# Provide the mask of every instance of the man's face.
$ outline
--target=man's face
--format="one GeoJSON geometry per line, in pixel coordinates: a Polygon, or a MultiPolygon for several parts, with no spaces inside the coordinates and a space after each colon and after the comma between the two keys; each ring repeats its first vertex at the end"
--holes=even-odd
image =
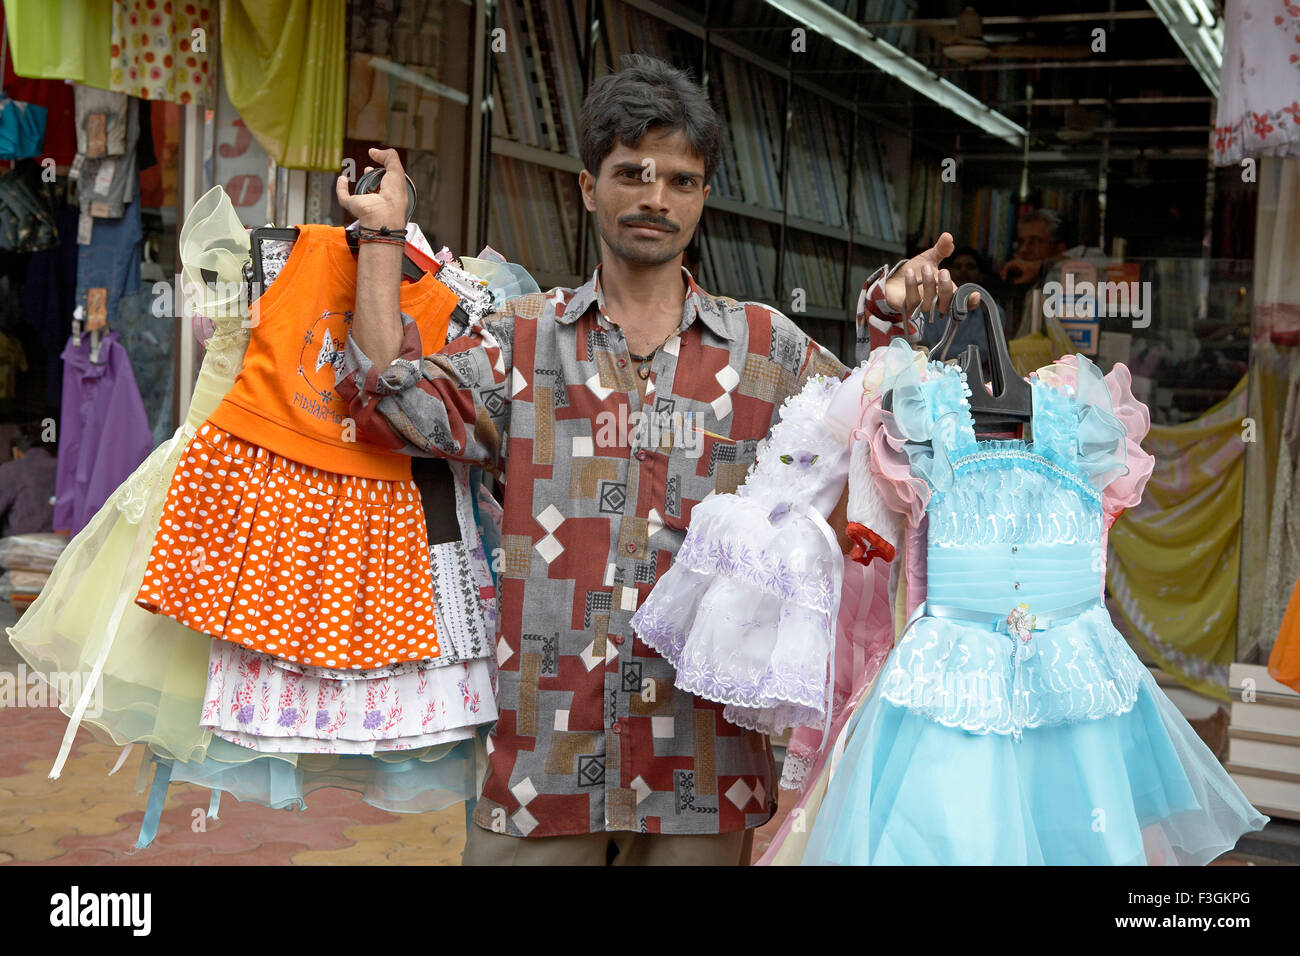
{"type": "Polygon", "coordinates": [[[704,161],[692,151],[682,129],[668,134],[661,130],[650,130],[634,150],[618,142],[602,164],[597,178],[584,169],[579,177],[586,208],[595,215],[598,230],[606,253],[634,266],[656,266],[678,259],[692,238],[710,188],[704,183],[704,161]]]}
{"type": "Polygon", "coordinates": [[[1060,243],[1050,239],[1047,223],[1039,221],[1019,222],[1017,229],[1019,244],[1017,251],[1019,258],[1029,261],[1041,261],[1060,252],[1060,243]]]}
{"type": "Polygon", "coordinates": [[[979,283],[983,281],[983,276],[980,270],[978,262],[975,257],[967,253],[955,255],[949,267],[950,274],[955,285],[959,286],[968,282],[979,283]]]}

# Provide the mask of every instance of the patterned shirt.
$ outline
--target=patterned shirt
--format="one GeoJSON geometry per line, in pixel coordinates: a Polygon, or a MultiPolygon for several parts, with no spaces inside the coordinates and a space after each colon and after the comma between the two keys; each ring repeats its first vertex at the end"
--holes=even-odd
{"type": "MultiPolygon", "coordinates": [[[[415,325],[405,316],[401,356],[386,369],[374,367],[349,337],[338,389],[349,404],[360,437],[417,454],[434,454],[484,465],[502,478],[504,492],[497,647],[499,719],[488,741],[490,765],[474,818],[480,826],[518,836],[550,836],[621,830],[678,834],[713,834],[760,826],[775,810],[776,773],[768,738],[724,721],[721,705],[675,689],[672,666],[633,635],[630,617],[678,552],[695,504],[712,494],[733,492],[742,482],[782,403],[815,375],[845,376],[847,368],[780,313],[764,305],[709,295],[682,269],[687,291],[678,334],[654,353],[643,404],[624,335],[606,313],[598,266],[590,283],[513,298],[425,359],[415,325]]],[[[869,280],[866,301],[882,300],[881,270],[869,280]]]]}

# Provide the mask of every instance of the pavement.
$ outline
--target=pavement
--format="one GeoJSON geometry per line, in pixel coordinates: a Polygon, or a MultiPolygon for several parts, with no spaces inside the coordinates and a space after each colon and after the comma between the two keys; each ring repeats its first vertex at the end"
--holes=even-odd
{"type": "Polygon", "coordinates": [[[2,708],[0,718],[0,863],[75,865],[332,865],[344,864],[459,865],[465,838],[464,805],[424,814],[392,814],[365,804],[357,793],[334,788],[309,794],[305,811],[277,810],[223,796],[217,819],[206,819],[210,791],[185,783],[170,787],[157,837],[149,848],[135,851],[147,794],[134,789],[143,749],[137,747],[125,766],[113,777],[107,776],[121,750],[95,741],[87,730],[80,731],[64,772],[57,781],[47,777],[67,719],[55,708],[2,708]]]}
{"type": "MultiPolygon", "coordinates": [[[[51,781],[47,776],[68,721],[53,707],[0,707],[0,865],[459,865],[466,834],[463,803],[432,813],[394,814],[371,807],[355,792],[336,789],[318,790],[308,796],[306,810],[276,810],[223,795],[217,819],[206,819],[210,791],[185,783],[170,786],[157,837],[150,847],[135,851],[147,794],[136,790],[137,772],[145,753],[139,746],[116,775],[108,776],[122,749],[96,740],[86,728],[80,729],[61,778],[51,781]]],[[[1276,820],[1263,833],[1274,838],[1255,839],[1216,861],[1216,865],[1300,863],[1300,823],[1276,820]]],[[[3,628],[14,621],[7,603],[0,603],[0,671],[14,672],[20,660],[3,635],[3,628]]],[[[756,835],[754,858],[758,858],[789,806],[756,835]]]]}
{"type": "MultiPolygon", "coordinates": [[[[156,839],[148,849],[135,850],[148,792],[136,792],[136,780],[145,749],[138,746],[115,776],[108,776],[122,749],[96,740],[86,728],[80,730],[60,779],[47,778],[68,720],[57,708],[0,707],[0,864],[43,865],[459,865],[466,834],[464,804],[423,814],[394,814],[371,807],[355,791],[321,789],[307,796],[306,810],[276,810],[223,795],[217,819],[206,819],[210,791],[188,784],[171,785],[156,839]]],[[[21,661],[3,633],[17,618],[7,602],[0,602],[0,671],[14,672],[21,661]]]]}

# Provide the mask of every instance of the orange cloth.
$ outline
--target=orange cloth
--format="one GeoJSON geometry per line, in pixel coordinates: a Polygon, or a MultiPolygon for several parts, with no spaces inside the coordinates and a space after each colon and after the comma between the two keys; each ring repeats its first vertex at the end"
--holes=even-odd
{"type": "MultiPolygon", "coordinates": [[[[341,360],[354,305],[357,264],[340,226],[303,225],[287,263],[273,284],[255,303],[251,339],[235,384],[208,421],[219,428],[293,461],[347,475],[389,480],[410,478],[410,456],[356,440],[354,427],[349,428],[348,404],[335,393],[335,364],[341,360]]],[[[419,282],[402,285],[401,309],[417,323],[422,343],[443,343],[458,298],[452,290],[427,273],[419,282]]]]}
{"type": "Polygon", "coordinates": [[[199,631],[282,659],[320,668],[367,669],[440,656],[434,621],[432,583],[425,520],[418,489],[412,480],[386,481],[340,475],[301,465],[219,430],[208,421],[189,443],[174,474],[137,603],[199,631]]]}
{"type": "Polygon", "coordinates": [[[1276,680],[1300,692],[1300,578],[1294,587],[1268,663],[1269,674],[1276,680]]]}
{"type": "MultiPolygon", "coordinates": [[[[250,341],[233,387],[186,447],[172,480],[136,603],[198,631],[288,661],[317,667],[364,670],[440,656],[425,517],[408,456],[356,439],[346,403],[334,391],[336,364],[341,361],[355,300],[356,262],[341,228],[305,224],[280,275],[254,305],[250,341]]],[[[458,296],[430,274],[401,289],[401,308],[418,326],[422,342],[443,343],[458,296]]]]}

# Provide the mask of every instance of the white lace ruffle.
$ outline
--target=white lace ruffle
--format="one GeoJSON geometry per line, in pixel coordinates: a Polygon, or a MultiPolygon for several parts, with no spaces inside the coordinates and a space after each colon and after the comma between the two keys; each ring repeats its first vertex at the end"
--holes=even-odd
{"type": "MultiPolygon", "coordinates": [[[[673,564],[744,583],[762,593],[774,596],[799,606],[830,614],[836,609],[837,591],[832,575],[835,559],[821,530],[806,515],[731,495],[715,495],[695,506],[687,535],[673,564]]],[[[660,589],[658,583],[645,603],[651,603],[660,589]]]]}
{"type": "Polygon", "coordinates": [[[782,766],[782,771],[779,785],[782,789],[801,791],[812,768],[815,757],[787,750],[782,766]]]}
{"type": "Polygon", "coordinates": [[[1127,713],[1133,706],[1146,669],[1114,627],[1104,607],[1100,605],[1047,630],[1032,632],[1031,640],[1021,648],[1012,636],[945,618],[922,617],[913,625],[888,659],[878,679],[882,698],[942,725],[977,734],[1019,734],[1026,729],[1102,718],[1127,713]]]}
{"type": "Polygon", "coordinates": [[[897,548],[902,540],[904,519],[902,515],[888,507],[878,492],[870,469],[871,445],[869,441],[862,440],[853,442],[849,459],[848,497],[846,515],[848,521],[862,524],[897,548]]]}
{"type": "Polygon", "coordinates": [[[217,331],[204,342],[204,366],[223,378],[233,380],[238,373],[249,341],[250,330],[241,326],[242,320],[234,320],[235,324],[231,328],[229,319],[216,319],[217,331]]]}
{"type": "MultiPolygon", "coordinates": [[[[801,608],[788,608],[780,623],[759,625],[762,633],[746,632],[747,621],[739,621],[737,614],[720,611],[710,605],[711,577],[690,571],[696,578],[696,592],[703,596],[693,631],[684,634],[677,624],[684,618],[676,609],[651,608],[650,612],[633,621],[637,636],[675,666],[674,686],[703,699],[725,704],[723,718],[736,725],[767,734],[780,734],[790,727],[819,725],[825,719],[826,665],[832,640],[825,617],[801,608]],[[814,662],[819,658],[823,664],[819,674],[814,662]]],[[[748,603],[745,597],[732,594],[725,603],[748,603]]]]}

